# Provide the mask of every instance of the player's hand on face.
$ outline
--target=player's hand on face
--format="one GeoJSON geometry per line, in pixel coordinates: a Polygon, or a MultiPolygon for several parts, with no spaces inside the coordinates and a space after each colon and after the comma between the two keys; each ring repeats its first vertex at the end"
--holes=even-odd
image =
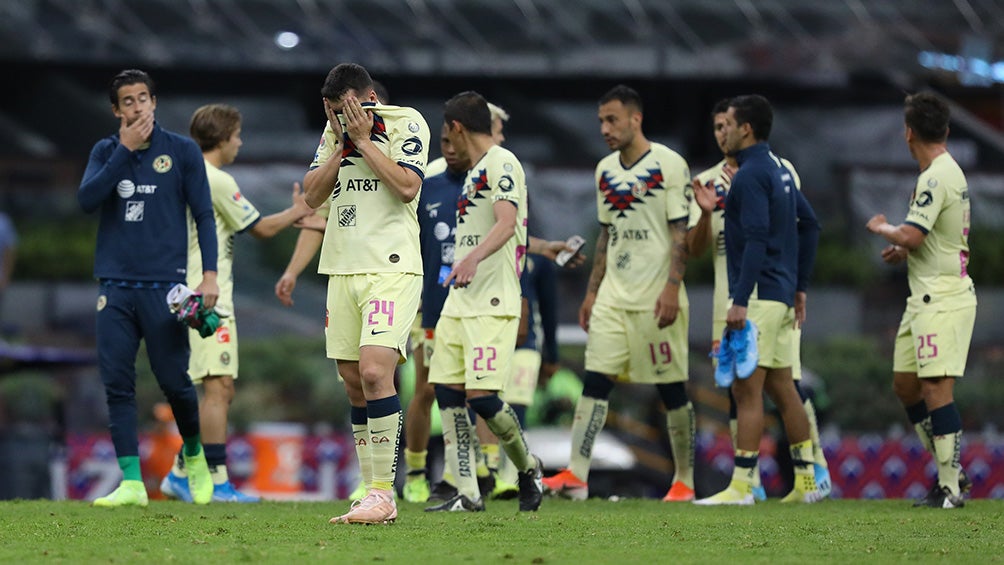
{"type": "Polygon", "coordinates": [[[455,264],[452,270],[443,283],[443,287],[449,287],[451,283],[457,288],[464,288],[470,284],[477,272],[478,263],[469,255],[455,264]]]}
{"type": "Polygon", "coordinates": [[[740,330],[744,328],[746,324],[747,312],[747,308],[733,304],[729,309],[727,313],[726,324],[729,329],[740,330]]]}
{"type": "Polygon", "coordinates": [[[138,148],[149,138],[152,133],[154,122],[155,121],[153,112],[147,112],[139,117],[136,121],[131,124],[127,123],[127,116],[121,115],[120,124],[119,136],[121,144],[131,151],[135,151],[138,148]]]}
{"type": "Polygon", "coordinates": [[[373,126],[373,116],[371,112],[363,108],[358,98],[351,96],[346,98],[343,107],[343,115],[345,116],[347,132],[350,138],[357,146],[368,140],[373,126]]]}
{"type": "Polygon", "coordinates": [[[294,302],[292,298],[292,293],[295,288],[297,278],[294,276],[287,273],[284,273],[277,282],[275,286],[275,294],[276,296],[282,304],[288,307],[293,306],[294,302]]]}
{"type": "Polygon", "coordinates": [[[343,129],[341,123],[335,110],[327,98],[322,98],[325,115],[338,141],[341,142],[343,137],[343,129]]]}
{"type": "Polygon", "coordinates": [[[798,329],[802,327],[806,319],[806,315],[807,293],[800,291],[795,293],[794,311],[795,317],[794,328],[798,329]]]}
{"type": "Polygon", "coordinates": [[[710,181],[702,185],[697,179],[692,179],[692,186],[695,199],[702,210],[706,212],[711,212],[716,209],[718,197],[714,184],[710,181]]]}
{"type": "Polygon", "coordinates": [[[907,259],[908,255],[908,250],[905,248],[898,245],[889,245],[882,250],[881,255],[882,260],[886,263],[895,265],[901,263],[907,259]]]}
{"type": "Polygon", "coordinates": [[[678,291],[678,287],[674,288],[667,288],[662,291],[656,302],[654,314],[657,319],[657,326],[661,329],[673,324],[677,317],[679,310],[678,291]]]}
{"type": "Polygon", "coordinates": [[[881,232],[881,227],[887,223],[887,220],[884,214],[876,214],[867,222],[866,227],[871,233],[880,234],[881,232]]]}

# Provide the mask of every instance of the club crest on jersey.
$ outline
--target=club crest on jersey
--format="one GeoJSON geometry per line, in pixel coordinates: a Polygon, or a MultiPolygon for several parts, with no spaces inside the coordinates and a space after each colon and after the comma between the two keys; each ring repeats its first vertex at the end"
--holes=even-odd
{"type": "Polygon", "coordinates": [[[155,158],[153,162],[153,169],[158,173],[165,173],[171,170],[173,162],[170,156],[166,154],[164,154],[155,158]]]}
{"type": "Polygon", "coordinates": [[[411,133],[416,133],[421,130],[420,129],[420,125],[417,123],[412,121],[408,123],[407,128],[411,133]]]}

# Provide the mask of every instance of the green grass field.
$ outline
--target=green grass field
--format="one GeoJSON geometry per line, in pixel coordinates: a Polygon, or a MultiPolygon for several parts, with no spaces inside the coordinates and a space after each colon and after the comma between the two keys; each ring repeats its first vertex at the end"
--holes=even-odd
{"type": "Polygon", "coordinates": [[[334,526],[327,519],[348,509],[344,501],[321,503],[270,502],[254,505],[215,504],[200,508],[178,502],[152,502],[148,508],[97,509],[83,502],[17,501],[0,503],[0,563],[223,563],[246,562],[281,563],[575,563],[700,563],[935,562],[979,563],[1004,561],[1004,502],[977,500],[958,510],[912,509],[909,501],[825,501],[816,505],[790,506],[771,501],[748,508],[699,507],[638,499],[615,502],[593,499],[582,503],[547,498],[539,513],[518,513],[515,501],[490,502],[487,513],[424,514],[422,505],[399,502],[399,522],[385,526],[334,526]]]}

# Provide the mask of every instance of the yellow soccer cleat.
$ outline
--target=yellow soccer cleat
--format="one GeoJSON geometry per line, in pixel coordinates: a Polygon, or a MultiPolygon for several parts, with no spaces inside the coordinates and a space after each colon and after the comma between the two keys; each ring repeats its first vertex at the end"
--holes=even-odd
{"type": "Polygon", "coordinates": [[[755,505],[755,500],[750,485],[733,481],[726,489],[710,497],[692,501],[697,505],[755,505]]]}
{"type": "Polygon", "coordinates": [[[92,506],[101,507],[138,506],[145,507],[148,505],[148,498],[145,486],[142,481],[130,480],[123,480],[115,490],[106,496],[98,498],[93,501],[92,506]]]}
{"type": "Polygon", "coordinates": [[[824,499],[823,493],[819,491],[814,475],[800,475],[796,474],[794,478],[794,486],[791,492],[781,499],[781,503],[814,503],[824,499]]]}
{"type": "Polygon", "coordinates": [[[214,489],[213,481],[205,457],[204,452],[200,445],[200,450],[198,454],[194,456],[183,456],[184,464],[187,474],[189,489],[192,499],[195,504],[207,504],[212,500],[214,489]]]}
{"type": "Polygon", "coordinates": [[[403,487],[403,497],[405,501],[412,503],[423,503],[428,501],[431,493],[429,484],[424,475],[413,478],[409,477],[406,481],[403,487]]]}

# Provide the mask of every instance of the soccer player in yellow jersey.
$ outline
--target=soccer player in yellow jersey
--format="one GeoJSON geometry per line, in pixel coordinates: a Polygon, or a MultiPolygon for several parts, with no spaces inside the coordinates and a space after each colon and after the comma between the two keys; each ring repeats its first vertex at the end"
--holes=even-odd
{"type": "MultiPolygon", "coordinates": [[[[693,181],[695,197],[691,204],[691,215],[687,239],[690,256],[700,256],[713,242],[714,248],[714,276],[712,342],[712,353],[717,354],[721,336],[726,325],[726,314],[729,307],[729,298],[724,231],[724,202],[738,165],[735,156],[725,152],[725,131],[729,101],[725,99],[718,102],[713,109],[712,114],[715,138],[724,158],[715,165],[699,174],[693,181]]],[[[831,489],[831,482],[827,463],[820,441],[814,406],[799,384],[801,379],[800,350],[801,329],[797,328],[792,342],[793,350],[792,376],[808,417],[813,448],[815,478],[821,494],[827,497],[831,489]]],[[[737,432],[736,406],[731,390],[727,388],[730,400],[729,425],[734,446],[737,432]]],[[[760,480],[758,463],[753,472],[753,492],[755,500],[764,500],[766,496],[760,480]]],[[[781,158],[781,162],[792,174],[795,187],[800,190],[800,180],[793,166],[787,159],[781,158]]]]}
{"type": "Polygon", "coordinates": [[[520,274],[525,264],[526,242],[527,196],[524,171],[518,159],[511,152],[495,144],[487,102],[476,92],[465,92],[452,97],[443,108],[449,139],[461,160],[466,157],[471,163],[457,206],[454,264],[443,285],[452,286],[435,330],[436,343],[428,378],[435,385],[446,444],[451,445],[446,462],[456,481],[458,495],[440,505],[431,507],[427,511],[484,511],[484,505],[475,474],[474,430],[467,411],[467,404],[487,423],[518,470],[520,511],[537,511],[542,497],[540,460],[530,453],[517,418],[511,407],[498,396],[510,377],[521,308],[520,274]]]}
{"type": "MultiPolygon", "coordinates": [[[[270,238],[303,217],[314,213],[306,203],[298,183],[294,183],[291,207],[263,218],[257,209],[241,192],[233,177],[219,168],[234,162],[241,146],[241,114],[236,108],[222,104],[212,104],[198,108],[191,118],[190,134],[202,150],[213,203],[218,246],[218,281],[220,292],[215,309],[221,316],[221,323],[212,338],[203,339],[196,330],[189,330],[191,353],[188,372],[193,382],[202,385],[203,391],[200,403],[201,432],[207,461],[214,482],[213,501],[226,502],[256,502],[258,498],[238,492],[229,481],[226,466],[226,441],[228,410],[235,394],[234,382],[238,374],[237,337],[233,295],[233,247],[235,235],[247,232],[259,239],[270,238]]],[[[161,491],[169,497],[192,501],[180,452],[173,468],[161,483],[161,491]]],[[[202,272],[201,254],[194,221],[189,218],[188,285],[195,286],[199,281],[190,274],[202,272]]]]}
{"type": "Polygon", "coordinates": [[[667,423],[675,469],[674,479],[664,501],[693,500],[694,412],[684,387],[688,377],[688,299],[683,283],[687,254],[686,237],[691,194],[690,173],[685,159],[665,146],[648,140],[642,132],[642,100],[636,91],[620,84],[601,97],[598,111],[602,136],[614,152],[600,161],[596,169],[598,217],[601,226],[587,292],[579,313],[580,324],[588,333],[585,357],[586,373],[582,395],[576,405],[569,468],[543,481],[550,490],[579,500],[588,497],[588,477],[593,443],[605,424],[609,395],[617,380],[655,384],[667,411],[667,423]]]}
{"type": "Polygon", "coordinates": [[[953,397],[954,382],[964,374],[975,318],[977,301],[973,282],[967,273],[969,258],[970,203],[966,177],[947,149],[950,112],[946,102],[932,93],[919,93],[905,97],[905,139],[912,157],[919,163],[920,173],[905,221],[899,225],[891,225],[881,213],[876,215],[867,222],[867,230],[883,237],[890,245],[883,250],[882,257],[888,263],[895,264],[906,260],[910,293],[895,342],[893,370],[893,389],[903,405],[921,440],[936,461],[939,478],[928,494],[915,505],[942,508],[958,508],[964,505],[963,494],[971,486],[960,465],[961,418],[953,397]]]}
{"type": "MultiPolygon", "coordinates": [[[[332,523],[387,523],[396,520],[397,510],[393,492],[402,413],[394,382],[395,366],[405,359],[407,338],[420,301],[422,268],[416,207],[427,158],[429,131],[424,118],[413,108],[379,105],[369,73],[359,64],[343,63],[330,70],[321,91],[327,123],[312,164],[304,180],[307,204],[328,214],[318,271],[329,276],[326,327],[327,356],[336,360],[352,406],[351,419],[364,483],[370,488],[368,494],[346,514],[331,519],[332,523]]],[[[300,240],[290,265],[303,260],[300,240]]]]}

